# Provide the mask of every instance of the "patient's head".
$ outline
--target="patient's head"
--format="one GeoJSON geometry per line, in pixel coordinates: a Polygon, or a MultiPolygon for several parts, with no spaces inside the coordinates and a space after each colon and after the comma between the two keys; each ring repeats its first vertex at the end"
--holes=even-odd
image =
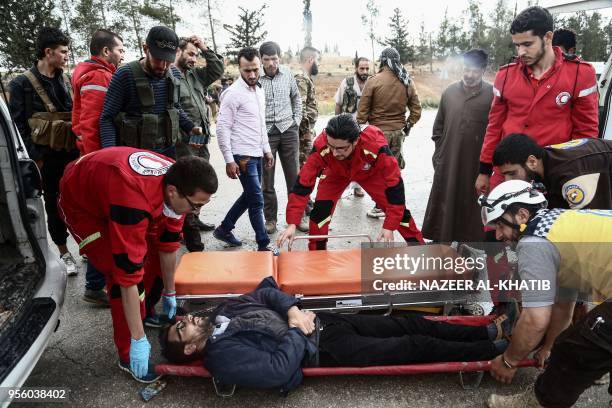
{"type": "Polygon", "coordinates": [[[162,355],[171,362],[178,363],[186,363],[201,358],[205,344],[213,329],[208,317],[196,316],[189,314],[173,325],[168,327],[161,331],[160,336],[160,342],[162,350],[162,355]]]}

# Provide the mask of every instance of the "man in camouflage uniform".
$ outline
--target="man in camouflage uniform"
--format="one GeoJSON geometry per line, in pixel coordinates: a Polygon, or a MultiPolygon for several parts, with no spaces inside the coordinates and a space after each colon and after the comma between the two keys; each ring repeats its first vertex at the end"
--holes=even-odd
{"type": "MultiPolygon", "coordinates": [[[[388,145],[393,155],[397,160],[401,170],[406,166],[402,154],[402,148],[404,137],[408,135],[411,128],[420,118],[422,110],[414,82],[400,61],[400,55],[395,48],[390,47],[383,50],[380,57],[380,65],[379,72],[367,81],[360,100],[356,119],[359,124],[368,123],[381,129],[384,133],[388,141],[388,145]],[[407,119],[405,115],[407,108],[410,113],[407,119]]],[[[366,215],[373,218],[385,217],[385,213],[376,207],[366,215]]]]}
{"type": "MultiPolygon", "coordinates": [[[[207,47],[205,43],[197,36],[179,38],[179,51],[176,56],[175,65],[181,73],[180,84],[180,102],[181,106],[191,121],[197,126],[202,127],[203,133],[199,144],[189,144],[191,135],[181,132],[181,138],[176,147],[178,157],[190,155],[196,155],[209,160],[210,156],[208,145],[210,137],[209,109],[206,98],[208,86],[221,77],[224,71],[223,58],[207,47]],[[194,67],[201,52],[206,61],[206,67],[194,67]]],[[[186,247],[191,252],[204,250],[204,246],[201,239],[200,231],[212,231],[216,227],[212,224],[202,222],[195,214],[188,214],[184,222],[183,233],[186,247]]]]}
{"type": "MultiPolygon", "coordinates": [[[[318,75],[318,67],[317,62],[319,58],[319,51],[313,47],[307,46],[302,49],[300,53],[300,61],[302,69],[301,73],[295,75],[296,82],[301,96],[302,104],[302,119],[299,128],[299,165],[301,169],[312,149],[313,139],[316,137],[314,128],[318,115],[317,103],[315,89],[312,77],[318,75]]],[[[312,202],[309,198],[307,208],[301,222],[297,228],[303,232],[308,232],[309,229],[306,214],[309,214],[312,207],[312,202]]]]}

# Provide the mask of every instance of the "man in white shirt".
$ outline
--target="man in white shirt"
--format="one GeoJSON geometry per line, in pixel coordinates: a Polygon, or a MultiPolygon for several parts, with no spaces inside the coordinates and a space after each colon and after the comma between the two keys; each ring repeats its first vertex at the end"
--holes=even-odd
{"type": "Polygon", "coordinates": [[[243,192],[230,209],[222,223],[213,233],[214,237],[232,246],[241,246],[242,242],[234,236],[232,232],[238,219],[247,209],[251,224],[255,232],[259,251],[273,251],[277,256],[278,250],[272,246],[264,225],[263,210],[264,200],[261,186],[263,162],[268,169],[273,166],[274,161],[268,140],[265,115],[265,94],[259,81],[261,63],[259,53],[256,49],[248,47],[239,51],[238,56],[240,78],[229,87],[222,95],[216,130],[218,142],[226,164],[226,174],[233,179],[239,179],[243,187],[243,192]]]}

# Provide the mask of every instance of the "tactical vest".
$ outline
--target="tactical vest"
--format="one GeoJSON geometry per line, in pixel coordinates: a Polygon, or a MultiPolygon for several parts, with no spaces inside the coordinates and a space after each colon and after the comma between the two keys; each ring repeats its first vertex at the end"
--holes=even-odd
{"type": "MultiPolygon", "coordinates": [[[[44,104],[46,112],[35,112],[31,113],[31,94],[26,96],[26,112],[28,124],[31,130],[31,138],[34,143],[39,145],[48,146],[52,149],[57,151],[64,150],[70,151],[76,148],[76,137],[72,131],[71,112],[59,112],[49,97],[44,88],[32,70],[28,70],[24,74],[37,94],[44,104]]],[[[69,86],[67,89],[72,97],[72,91],[69,86]]]]}
{"type": "Polygon", "coordinates": [[[358,104],[360,97],[354,89],[355,77],[351,76],[346,78],[346,87],[344,91],[341,108],[343,113],[355,113],[357,110],[358,104]]]}
{"type": "Polygon", "coordinates": [[[180,84],[169,69],[165,76],[166,86],[166,110],[159,114],[152,113],[155,103],[153,87],[149,84],[149,80],[139,61],[133,61],[128,64],[132,72],[135,82],[137,94],[141,106],[142,116],[129,116],[124,112],[120,112],[115,118],[115,123],[118,129],[118,139],[120,145],[150,150],[159,150],[174,145],[179,137],[179,114],[175,106],[179,101],[180,84]]]}
{"type": "Polygon", "coordinates": [[[528,225],[523,235],[536,236],[547,239],[557,248],[561,258],[557,276],[558,286],[567,288],[576,289],[583,293],[590,293],[593,289],[607,298],[612,298],[612,250],[612,210],[581,210],[545,209],[538,212],[534,218],[528,225]]]}

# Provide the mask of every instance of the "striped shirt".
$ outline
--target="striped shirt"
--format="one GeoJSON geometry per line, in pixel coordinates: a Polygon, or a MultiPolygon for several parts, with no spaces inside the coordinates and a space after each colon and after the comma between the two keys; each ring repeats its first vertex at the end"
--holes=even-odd
{"type": "MultiPolygon", "coordinates": [[[[130,67],[126,64],[117,69],[112,78],[104,101],[104,105],[102,113],[100,117],[100,140],[103,148],[117,145],[117,132],[113,120],[121,112],[125,112],[127,116],[138,117],[142,116],[142,109],[137,93],[134,77],[130,67]]],[[[152,110],[153,114],[160,114],[166,110],[167,93],[166,78],[159,78],[148,76],[149,82],[153,89],[155,103],[152,110]]],[[[188,133],[190,133],[194,125],[177,103],[175,106],[179,111],[179,124],[181,129],[188,133]]],[[[172,66],[171,69],[174,76],[179,79],[181,78],[181,73],[176,67],[172,66]]]]}
{"type": "Polygon", "coordinates": [[[259,79],[265,91],[266,107],[265,118],[266,116],[266,126],[268,133],[274,125],[282,133],[294,124],[299,125],[302,117],[302,106],[301,97],[295,79],[288,67],[280,65],[274,78],[264,75],[259,79]]]}

